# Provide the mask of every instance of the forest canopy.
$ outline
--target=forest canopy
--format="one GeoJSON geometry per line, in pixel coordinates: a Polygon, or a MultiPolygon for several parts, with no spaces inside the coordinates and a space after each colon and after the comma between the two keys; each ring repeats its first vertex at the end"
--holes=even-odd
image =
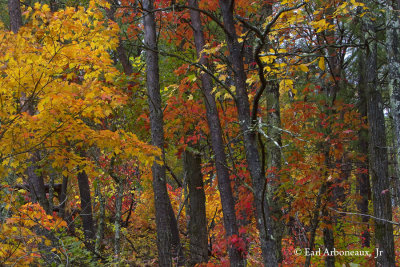
{"type": "Polygon", "coordinates": [[[21,0],[1,0],[0,20],[0,266],[329,266],[396,266],[400,264],[400,46],[400,3],[396,1],[334,1],[156,0],[44,0],[40,2],[21,0]]]}

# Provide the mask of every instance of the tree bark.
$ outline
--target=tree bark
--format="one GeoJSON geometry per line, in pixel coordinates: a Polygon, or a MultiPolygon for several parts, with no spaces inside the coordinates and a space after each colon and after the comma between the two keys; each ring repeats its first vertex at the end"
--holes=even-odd
{"type": "MultiPolygon", "coordinates": [[[[397,1],[387,0],[386,7],[386,51],[387,55],[388,77],[388,87],[390,96],[391,112],[393,119],[394,142],[396,165],[395,163],[396,172],[394,173],[400,174],[400,48],[399,44],[400,38],[400,31],[399,4],[397,1]]],[[[398,176],[397,179],[400,179],[398,176]]]]}
{"type": "Polygon", "coordinates": [[[104,233],[104,227],[105,207],[105,199],[104,197],[100,192],[99,197],[100,210],[99,221],[97,227],[96,237],[95,246],[95,251],[97,254],[101,254],[101,243],[104,233]]]}
{"type": "Polygon", "coordinates": [[[248,95],[246,85],[246,78],[240,44],[238,43],[233,14],[233,1],[225,0],[219,0],[226,33],[226,40],[230,56],[230,62],[232,66],[235,77],[234,81],[236,88],[236,102],[241,131],[243,135],[246,154],[246,158],[250,174],[253,181],[253,186],[255,195],[253,200],[255,201],[257,226],[259,230],[261,246],[265,266],[278,266],[277,247],[276,240],[277,236],[273,228],[273,220],[271,216],[269,199],[274,196],[265,196],[264,188],[266,181],[259,154],[257,144],[256,134],[254,130],[254,123],[251,119],[248,95]]]}
{"type": "Polygon", "coordinates": [[[59,195],[59,216],[65,220],[65,208],[67,200],[67,195],[68,181],[68,177],[64,175],[61,188],[59,195]]]}
{"type": "MultiPolygon", "coordinates": [[[[119,42],[117,47],[116,50],[118,59],[120,62],[122,66],[124,73],[128,76],[129,76],[133,73],[133,69],[132,65],[129,60],[126,50],[124,46],[121,38],[119,38],[119,42]]],[[[110,9],[106,9],[106,14],[108,18],[109,19],[115,22],[116,22],[115,15],[116,8],[118,4],[117,1],[109,0],[108,1],[111,5],[110,9]]]]}
{"type": "Polygon", "coordinates": [[[95,230],[93,221],[92,208],[91,202],[90,187],[88,177],[84,170],[78,173],[78,184],[80,193],[81,205],[81,215],[82,225],[84,232],[85,239],[85,243],[89,249],[93,249],[93,243],[95,236],[95,230]]]}
{"type": "Polygon", "coordinates": [[[267,168],[270,172],[267,178],[268,182],[267,188],[268,203],[270,203],[271,215],[275,220],[272,220],[273,226],[273,232],[275,233],[276,247],[276,254],[279,262],[282,262],[282,246],[281,242],[284,232],[285,226],[282,222],[282,211],[281,209],[283,205],[282,200],[276,197],[279,189],[279,173],[281,170],[282,165],[281,150],[282,145],[281,136],[281,119],[280,114],[279,91],[279,85],[276,83],[272,83],[266,93],[268,115],[267,113],[267,132],[270,139],[266,142],[267,150],[267,168]]]}
{"type": "MultiPolygon", "coordinates": [[[[368,203],[370,199],[371,192],[369,175],[369,171],[368,160],[369,162],[368,149],[369,145],[368,138],[368,129],[361,128],[358,133],[358,152],[362,155],[366,155],[365,161],[361,161],[359,164],[359,168],[368,171],[366,172],[362,172],[357,174],[357,185],[359,193],[361,198],[357,204],[358,209],[361,214],[369,214],[368,203]]],[[[359,97],[358,110],[362,118],[367,117],[367,104],[366,91],[365,64],[365,54],[360,50],[359,61],[359,72],[358,91],[359,97]]],[[[362,240],[362,247],[370,247],[369,219],[367,216],[362,216],[362,221],[365,225],[361,236],[362,240]]]]}
{"type": "Polygon", "coordinates": [[[207,223],[205,201],[206,201],[203,183],[203,178],[201,172],[201,156],[187,148],[184,153],[184,165],[185,173],[188,185],[189,197],[189,220],[188,227],[190,243],[190,260],[189,265],[193,266],[199,263],[207,262],[208,258],[208,244],[207,223]]]}
{"type": "MultiPolygon", "coordinates": [[[[378,90],[377,75],[377,53],[376,30],[373,20],[365,22],[365,39],[367,43],[366,65],[367,93],[367,108],[369,127],[369,138],[370,172],[372,183],[374,214],[375,217],[386,220],[392,220],[392,212],[390,186],[388,174],[388,159],[386,143],[386,137],[385,120],[383,112],[383,107],[382,96],[378,90]]],[[[394,245],[393,228],[392,224],[379,220],[375,220],[375,234],[376,246],[382,252],[382,256],[377,257],[376,262],[376,266],[395,266],[394,245]]]]}
{"type": "Polygon", "coordinates": [[[115,220],[114,224],[115,228],[114,249],[114,252],[116,259],[119,259],[120,250],[121,246],[120,247],[121,231],[121,227],[122,207],[123,197],[124,181],[119,181],[117,184],[117,189],[115,201],[115,220]]]}
{"type": "MultiPolygon", "coordinates": [[[[220,120],[214,96],[212,94],[213,87],[211,78],[208,74],[204,73],[201,76],[202,86],[201,88],[203,93],[206,110],[207,120],[209,128],[212,147],[215,158],[215,163],[218,181],[218,188],[220,192],[223,214],[224,225],[227,237],[238,235],[238,226],[235,211],[235,203],[230,182],[229,174],[222,136],[222,132],[220,120]]],[[[199,62],[204,66],[208,67],[208,62],[205,56],[201,55],[201,52],[205,45],[205,41],[201,23],[200,13],[193,9],[190,10],[191,22],[194,33],[194,37],[197,54],[200,58],[199,62]]],[[[244,261],[240,252],[233,246],[229,246],[228,252],[232,266],[244,266],[244,261]]],[[[198,8],[198,0],[189,0],[189,4],[191,7],[198,8]]]]}
{"type": "Polygon", "coordinates": [[[22,25],[22,18],[20,5],[20,1],[18,0],[8,0],[8,4],[10,23],[10,27],[12,32],[16,33],[20,30],[19,29],[22,25]]]}
{"type": "MultiPolygon", "coordinates": [[[[184,260],[181,252],[182,250],[174,214],[167,191],[166,184],[166,174],[165,167],[155,162],[152,167],[154,196],[155,204],[155,210],[157,233],[157,239],[159,266],[172,266],[172,258],[178,257],[178,264],[183,264],[184,260]]],[[[147,71],[146,76],[148,96],[148,100],[150,112],[150,120],[152,145],[156,146],[162,150],[162,158],[158,160],[164,160],[164,143],[163,120],[163,114],[161,106],[161,100],[159,80],[159,68],[158,61],[156,29],[155,17],[153,11],[154,8],[152,0],[143,0],[144,18],[143,16],[144,32],[144,40],[147,48],[146,55],[146,61],[147,71]]]]}
{"type": "Polygon", "coordinates": [[[48,198],[47,200],[44,181],[42,175],[38,174],[37,171],[37,163],[40,159],[40,155],[38,151],[36,151],[30,155],[30,164],[27,169],[28,182],[30,189],[30,194],[33,202],[38,202],[48,214],[50,214],[49,205],[48,198]]]}

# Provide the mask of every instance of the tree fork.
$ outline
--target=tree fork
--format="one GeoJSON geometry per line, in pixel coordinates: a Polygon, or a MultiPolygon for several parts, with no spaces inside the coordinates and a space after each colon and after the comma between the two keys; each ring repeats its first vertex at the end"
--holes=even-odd
{"type": "MultiPolygon", "coordinates": [[[[222,136],[222,132],[220,120],[215,99],[212,93],[213,88],[211,76],[204,72],[201,76],[202,86],[201,88],[203,93],[208,125],[210,130],[210,134],[212,147],[215,157],[215,163],[218,180],[218,188],[220,192],[223,214],[224,225],[227,237],[238,235],[238,226],[235,211],[235,203],[230,182],[225,151],[222,136]]],[[[194,0],[189,0],[191,21],[194,32],[194,36],[197,54],[201,65],[208,66],[208,62],[205,56],[200,54],[205,45],[205,40],[201,24],[200,13],[198,10],[198,1],[194,0]]],[[[244,260],[240,252],[233,246],[229,246],[228,252],[232,266],[244,266],[244,260]]]]}

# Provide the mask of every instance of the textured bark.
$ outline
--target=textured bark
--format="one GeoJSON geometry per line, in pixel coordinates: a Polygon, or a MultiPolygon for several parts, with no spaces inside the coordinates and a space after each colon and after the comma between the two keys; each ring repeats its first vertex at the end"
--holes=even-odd
{"type": "Polygon", "coordinates": [[[43,208],[46,212],[50,214],[49,208],[49,204],[48,200],[46,196],[46,191],[44,181],[42,175],[38,174],[37,171],[37,163],[40,159],[40,157],[39,152],[35,152],[31,154],[30,160],[30,164],[27,169],[28,182],[30,189],[30,194],[33,202],[38,202],[43,208]]]}
{"type": "Polygon", "coordinates": [[[269,204],[267,200],[269,197],[264,195],[264,187],[266,181],[257,145],[256,133],[252,127],[253,123],[251,120],[249,102],[246,85],[246,78],[240,44],[238,43],[233,14],[233,1],[225,0],[220,0],[219,2],[226,32],[226,40],[230,57],[230,62],[232,66],[235,77],[234,81],[236,88],[236,102],[241,131],[243,135],[246,154],[246,158],[249,170],[253,183],[253,187],[255,192],[254,201],[255,201],[257,226],[259,230],[263,258],[265,266],[278,266],[276,236],[273,230],[273,221],[271,217],[269,204]]]}
{"type": "Polygon", "coordinates": [[[10,26],[12,32],[17,33],[19,29],[22,25],[22,18],[20,5],[20,1],[18,0],[8,0],[8,8],[9,10],[10,26]]]}
{"type": "Polygon", "coordinates": [[[80,216],[81,216],[83,231],[84,229],[85,242],[89,249],[92,249],[94,239],[95,235],[95,230],[93,220],[91,201],[90,188],[88,177],[85,171],[78,172],[78,184],[80,193],[81,205],[81,212],[80,216]]]}
{"type": "Polygon", "coordinates": [[[103,238],[104,232],[104,227],[105,209],[105,202],[104,195],[103,197],[100,193],[99,198],[100,210],[98,226],[97,227],[96,237],[95,246],[95,252],[98,254],[102,253],[101,252],[101,242],[103,238]]]}
{"type": "MultiPolygon", "coordinates": [[[[368,139],[368,129],[361,128],[358,133],[358,142],[357,149],[360,155],[365,155],[366,157],[365,161],[359,163],[359,168],[364,169],[368,171],[367,173],[361,173],[357,174],[357,183],[358,191],[361,197],[357,205],[358,209],[361,214],[369,214],[368,204],[370,199],[371,193],[369,174],[368,173],[369,171],[368,160],[369,162],[368,149],[369,144],[368,139]]],[[[359,57],[359,69],[358,92],[359,97],[358,110],[361,116],[367,118],[367,104],[366,91],[365,64],[365,54],[361,53],[359,57]]],[[[362,247],[370,247],[369,218],[366,216],[362,216],[362,222],[364,223],[362,235],[362,247]]]]}
{"type": "MultiPolygon", "coordinates": [[[[212,91],[213,87],[211,78],[208,74],[204,73],[201,76],[202,86],[201,88],[203,93],[208,125],[210,130],[210,135],[213,152],[215,156],[215,163],[218,180],[218,188],[220,192],[223,214],[224,225],[227,237],[234,235],[238,235],[238,228],[235,210],[235,204],[230,183],[229,174],[227,167],[227,163],[222,136],[222,131],[216,103],[212,91]]],[[[205,43],[204,37],[201,24],[200,13],[191,8],[190,13],[197,53],[200,58],[199,63],[205,66],[208,66],[208,62],[205,56],[201,56],[200,53],[204,47],[205,43]]],[[[232,267],[233,266],[244,266],[244,261],[240,252],[235,247],[230,246],[228,251],[232,267]]],[[[198,1],[194,0],[189,0],[189,5],[196,8],[198,7],[198,1]]]]}
{"type": "Polygon", "coordinates": [[[208,244],[207,223],[205,201],[206,201],[203,183],[203,178],[201,172],[201,156],[187,149],[184,153],[184,165],[185,173],[188,185],[189,197],[189,220],[188,227],[190,243],[190,260],[189,265],[193,266],[198,263],[207,262],[208,258],[208,244]]]}
{"type": "Polygon", "coordinates": [[[54,207],[54,201],[53,203],[54,193],[54,181],[56,177],[56,173],[52,171],[55,171],[54,170],[50,170],[53,172],[51,172],[49,176],[50,176],[48,187],[49,188],[48,193],[49,194],[48,201],[49,211],[52,212],[54,207]]]}
{"type": "Polygon", "coordinates": [[[58,4],[56,0],[49,0],[49,4],[51,12],[56,12],[58,9],[58,4]]]}
{"type": "MultiPolygon", "coordinates": [[[[367,41],[366,68],[367,90],[367,108],[369,127],[369,138],[370,172],[372,183],[374,214],[375,217],[386,220],[392,220],[392,214],[390,186],[388,174],[388,159],[386,143],[385,120],[383,112],[383,107],[382,96],[378,90],[377,75],[377,53],[376,30],[375,26],[372,21],[365,22],[365,40],[367,41]]],[[[375,236],[376,246],[383,254],[376,259],[376,266],[395,266],[393,228],[392,224],[379,220],[375,220],[375,236]]]]}
{"type": "Polygon", "coordinates": [[[117,258],[119,258],[120,251],[121,227],[122,208],[124,183],[123,181],[119,181],[117,185],[117,192],[115,202],[115,211],[116,209],[114,225],[115,229],[114,246],[114,253],[117,258]]]}
{"type": "MultiPolygon", "coordinates": [[[[121,64],[123,68],[124,73],[128,76],[130,76],[133,72],[133,68],[131,63],[130,63],[128,55],[124,46],[121,38],[119,38],[119,41],[118,46],[116,50],[118,59],[121,64]]],[[[110,9],[106,9],[106,14],[108,18],[109,19],[115,22],[116,22],[115,15],[115,13],[117,5],[119,5],[117,1],[109,0],[108,1],[111,5],[110,9]]]]}
{"type": "MultiPolygon", "coordinates": [[[[397,174],[400,174],[400,48],[399,44],[400,32],[399,3],[396,1],[387,0],[386,17],[386,51],[387,55],[388,77],[388,86],[390,95],[391,113],[393,120],[394,141],[396,164],[395,165],[397,174]]],[[[398,176],[397,179],[400,179],[398,176]]]]}
{"type": "Polygon", "coordinates": [[[61,188],[59,196],[59,216],[65,220],[65,208],[67,200],[67,195],[68,181],[68,177],[64,175],[61,188]]]}
{"type": "MultiPolygon", "coordinates": [[[[316,232],[320,221],[320,216],[322,204],[322,199],[327,189],[327,184],[323,183],[320,188],[319,192],[317,196],[316,203],[313,212],[312,218],[310,222],[310,229],[311,227],[310,233],[310,237],[308,247],[311,251],[313,250],[315,243],[316,232]]],[[[307,254],[305,262],[304,267],[309,267],[311,264],[311,254],[307,254]]]]}
{"type": "MultiPolygon", "coordinates": [[[[150,112],[150,120],[152,144],[160,148],[163,151],[162,160],[164,159],[164,143],[163,120],[163,115],[161,105],[161,100],[159,80],[159,71],[157,47],[156,27],[152,0],[143,0],[144,15],[143,19],[144,29],[144,39],[147,49],[146,53],[147,81],[148,100],[150,112]]],[[[171,205],[166,186],[166,174],[164,166],[154,163],[152,167],[154,196],[155,200],[155,210],[157,233],[157,239],[159,266],[172,266],[172,258],[182,255],[179,237],[179,233],[176,231],[177,227],[173,210],[171,205]],[[172,228],[176,228],[174,232],[172,228]]],[[[178,258],[178,264],[183,264],[183,255],[178,258]]]]}
{"type": "MultiPolygon", "coordinates": [[[[326,249],[329,251],[333,251],[335,247],[334,242],[333,230],[328,228],[324,228],[323,231],[323,236],[325,249],[326,249]]],[[[325,256],[325,267],[335,267],[335,256],[325,256]]],[[[324,215],[329,217],[328,221],[325,222],[328,223],[332,224],[332,221],[330,217],[330,215],[325,209],[324,215]]]]}
{"type": "Polygon", "coordinates": [[[279,85],[273,82],[267,90],[266,94],[268,114],[267,115],[267,134],[271,139],[267,140],[266,147],[267,145],[267,169],[273,171],[267,176],[268,184],[268,191],[267,189],[268,203],[270,204],[271,216],[275,219],[272,220],[273,226],[273,232],[275,233],[276,247],[276,254],[279,262],[282,262],[282,246],[281,242],[284,232],[285,226],[282,222],[282,201],[276,197],[279,189],[279,173],[281,169],[282,162],[281,155],[281,149],[282,145],[281,138],[281,120],[280,115],[279,92],[279,85]]]}

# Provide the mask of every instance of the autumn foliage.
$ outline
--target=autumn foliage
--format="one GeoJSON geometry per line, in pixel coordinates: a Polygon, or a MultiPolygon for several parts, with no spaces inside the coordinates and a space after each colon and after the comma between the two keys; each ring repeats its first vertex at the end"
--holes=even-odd
{"type": "MultiPolygon", "coordinates": [[[[265,266],[263,238],[275,241],[278,266],[349,266],[374,266],[378,242],[375,222],[380,219],[393,225],[395,262],[400,265],[399,198],[398,166],[389,151],[389,171],[390,187],[380,192],[382,196],[390,195],[392,218],[376,218],[374,211],[375,200],[369,176],[371,172],[368,133],[370,128],[363,84],[364,37],[359,28],[376,13],[382,14],[376,19],[381,22],[384,12],[369,4],[355,1],[234,1],[232,8],[236,39],[229,35],[221,9],[222,1],[194,1],[199,7],[195,9],[185,1],[153,0],[157,33],[163,126],[165,147],[152,146],[151,118],[146,87],[146,57],[150,49],[144,41],[143,18],[149,10],[143,10],[142,1],[125,0],[119,1],[92,0],[88,1],[55,1],[50,5],[39,2],[21,4],[23,24],[16,33],[10,31],[6,20],[0,24],[0,213],[0,266],[99,266],[103,265],[158,266],[161,240],[156,223],[157,196],[154,192],[154,168],[161,165],[167,173],[165,183],[172,208],[169,221],[176,224],[181,247],[170,256],[175,265],[181,256],[188,266],[230,266],[234,250],[248,266],[265,266]],[[189,190],[190,170],[184,160],[188,152],[199,157],[202,186],[195,188],[205,194],[205,226],[207,241],[206,259],[193,261],[193,246],[189,199],[194,195],[189,190]],[[221,136],[233,201],[236,233],[229,235],[224,196],[218,175],[216,154],[203,75],[209,75],[216,107],[214,116],[219,118],[222,131],[221,136]],[[329,249],[344,251],[368,251],[370,256],[336,257],[332,265],[325,256],[307,256],[305,250],[329,249]],[[195,36],[190,10],[200,11],[205,44],[200,54],[196,53],[195,36]],[[263,188],[255,188],[255,178],[249,167],[251,144],[258,155],[263,188]],[[248,129],[240,119],[242,93],[250,110],[248,129]],[[244,69],[242,73],[233,65],[233,47],[239,47],[244,69]],[[92,233],[88,234],[85,216],[90,216],[92,233]],[[239,78],[245,79],[244,92],[237,88],[239,78]],[[260,227],[267,228],[272,237],[260,235],[260,227]],[[91,214],[82,213],[88,200],[91,214]],[[264,222],[257,222],[260,210],[264,213],[264,222]],[[260,205],[256,192],[262,192],[260,205]],[[82,180],[87,180],[88,188],[84,188],[82,180]]],[[[390,108],[384,106],[384,125],[391,126],[390,108]]],[[[383,86],[387,70],[382,66],[378,76],[383,86]]],[[[385,133],[389,146],[395,147],[392,134],[385,133]]],[[[388,64],[380,57],[378,66],[388,64]]],[[[166,239],[173,242],[173,234],[166,239]]]]}

